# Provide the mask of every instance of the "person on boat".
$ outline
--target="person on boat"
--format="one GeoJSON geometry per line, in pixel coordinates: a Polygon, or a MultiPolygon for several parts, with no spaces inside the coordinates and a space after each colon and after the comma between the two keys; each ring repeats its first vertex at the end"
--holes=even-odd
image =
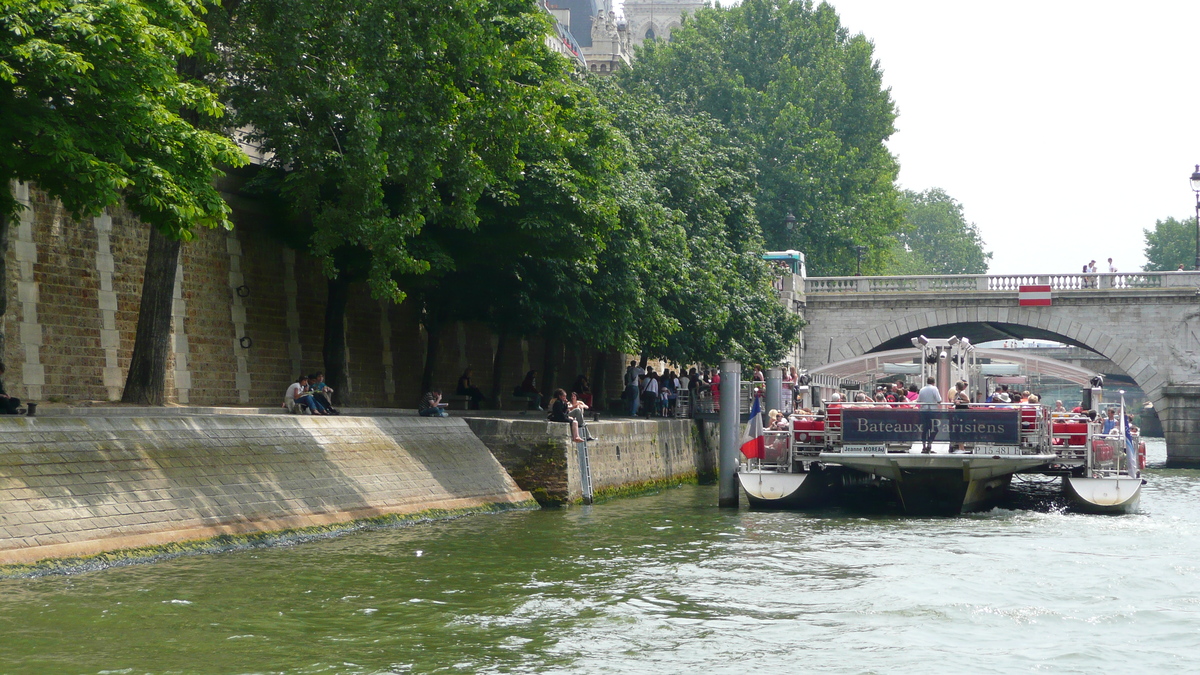
{"type": "Polygon", "coordinates": [[[584,439],[580,436],[579,427],[577,420],[569,414],[568,403],[565,390],[559,388],[554,391],[552,395],[551,409],[548,416],[548,420],[552,422],[569,423],[572,441],[576,443],[584,442],[584,439]]]}
{"type": "Polygon", "coordinates": [[[1106,435],[1113,431],[1118,426],[1119,422],[1115,416],[1116,410],[1117,409],[1109,407],[1107,411],[1107,416],[1103,423],[1102,434],[1106,435]]]}
{"type": "Polygon", "coordinates": [[[922,408],[922,453],[932,453],[932,442],[935,432],[933,422],[934,418],[933,414],[942,402],[942,396],[935,383],[935,377],[927,377],[927,383],[918,393],[916,401],[922,408]]]}
{"type": "Polygon", "coordinates": [[[906,395],[906,399],[910,402],[914,402],[917,400],[919,393],[918,387],[914,384],[909,386],[906,395]]]}
{"type": "Polygon", "coordinates": [[[967,392],[967,382],[963,381],[958,381],[955,386],[955,391],[952,397],[952,402],[955,409],[969,409],[971,403],[969,394],[967,392]]]}
{"type": "Polygon", "coordinates": [[[1069,413],[1066,409],[1062,400],[1056,400],[1055,405],[1052,411],[1052,416],[1058,417],[1065,416],[1069,413]]]}

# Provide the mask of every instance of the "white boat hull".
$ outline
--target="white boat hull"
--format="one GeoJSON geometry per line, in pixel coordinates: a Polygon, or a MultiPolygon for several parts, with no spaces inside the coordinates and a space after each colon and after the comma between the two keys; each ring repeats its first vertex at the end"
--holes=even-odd
{"type": "Polygon", "coordinates": [[[1139,501],[1142,479],[1129,477],[1097,478],[1064,477],[1063,489],[1073,509],[1089,513],[1107,514],[1112,513],[1127,513],[1133,510],[1139,501]]]}
{"type": "Polygon", "coordinates": [[[787,507],[800,507],[814,505],[814,493],[819,491],[814,489],[818,480],[808,481],[815,475],[811,473],[779,473],[771,471],[748,470],[738,472],[739,481],[752,506],[763,506],[780,508],[787,507]]]}

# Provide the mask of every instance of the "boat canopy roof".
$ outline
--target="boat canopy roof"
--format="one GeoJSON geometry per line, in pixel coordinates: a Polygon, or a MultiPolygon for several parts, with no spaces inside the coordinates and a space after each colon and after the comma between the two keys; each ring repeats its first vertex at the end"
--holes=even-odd
{"type": "MultiPolygon", "coordinates": [[[[1096,373],[1052,358],[1021,354],[1022,350],[977,348],[973,351],[976,357],[990,359],[992,363],[980,365],[984,375],[995,375],[1012,376],[1018,373],[1037,374],[1054,377],[1082,385],[1087,385],[1096,373]]],[[[912,363],[917,353],[911,347],[865,354],[809,370],[809,375],[827,375],[847,380],[866,380],[872,377],[887,374],[920,374],[919,365],[912,363]]]]}

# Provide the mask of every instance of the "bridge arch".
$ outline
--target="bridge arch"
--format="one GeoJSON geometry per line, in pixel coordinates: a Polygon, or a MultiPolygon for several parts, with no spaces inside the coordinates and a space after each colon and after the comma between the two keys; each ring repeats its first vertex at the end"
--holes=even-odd
{"type": "Polygon", "coordinates": [[[853,335],[841,346],[830,350],[830,361],[850,359],[874,352],[908,346],[911,338],[923,334],[929,337],[948,337],[953,334],[977,340],[971,333],[990,335],[984,339],[1028,337],[1054,340],[1086,348],[1102,355],[1123,369],[1156,405],[1160,404],[1167,379],[1134,345],[1118,338],[1096,326],[1065,320],[1039,308],[959,307],[916,312],[886,320],[871,328],[853,335]]]}

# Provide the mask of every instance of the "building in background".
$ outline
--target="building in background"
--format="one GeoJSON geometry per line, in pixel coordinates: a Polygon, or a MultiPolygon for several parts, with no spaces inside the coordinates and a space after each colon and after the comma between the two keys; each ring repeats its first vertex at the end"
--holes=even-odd
{"type": "Polygon", "coordinates": [[[625,0],[623,4],[623,13],[632,46],[637,47],[647,40],[670,40],[671,33],[681,25],[684,14],[691,15],[704,6],[704,2],[693,0],[625,0]]]}

